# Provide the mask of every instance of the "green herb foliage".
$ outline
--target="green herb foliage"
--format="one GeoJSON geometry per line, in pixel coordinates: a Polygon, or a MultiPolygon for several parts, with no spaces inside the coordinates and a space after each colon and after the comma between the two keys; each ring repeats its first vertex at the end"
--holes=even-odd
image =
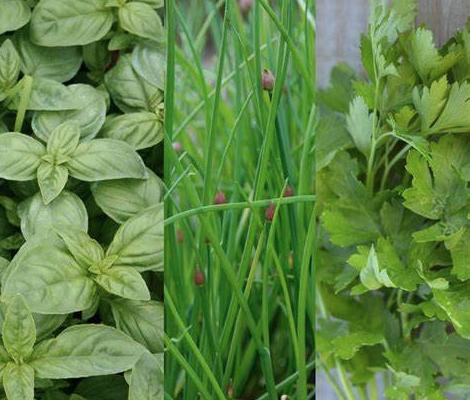
{"type": "Polygon", "coordinates": [[[168,399],[189,400],[227,400],[231,398],[276,399],[284,395],[301,400],[313,399],[314,333],[313,253],[315,228],[313,187],[314,165],[314,5],[312,1],[188,1],[169,1],[169,22],[176,28],[170,32],[168,65],[174,63],[176,67],[168,70],[166,95],[175,102],[166,99],[165,180],[168,191],[166,196],[165,267],[166,348],[165,367],[165,391],[168,399]]]}
{"type": "Polygon", "coordinates": [[[0,348],[0,400],[159,400],[163,399],[163,226],[162,175],[163,99],[166,63],[162,0],[123,1],[101,0],[0,0],[0,321],[2,336],[0,348]]]}
{"type": "Polygon", "coordinates": [[[452,394],[466,398],[470,393],[470,168],[470,26],[456,33],[440,50],[435,46],[432,32],[423,26],[413,27],[416,5],[414,1],[395,1],[389,6],[382,2],[373,2],[368,32],[360,38],[365,80],[342,64],[334,70],[330,87],[320,93],[322,108],[318,129],[317,184],[319,226],[317,308],[319,312],[317,344],[323,369],[342,399],[379,399],[378,378],[385,384],[385,397],[391,400],[426,399],[441,400],[452,394]],[[336,96],[339,90],[346,95],[348,102],[336,96]],[[334,367],[340,379],[337,383],[331,371],[334,367]]]}

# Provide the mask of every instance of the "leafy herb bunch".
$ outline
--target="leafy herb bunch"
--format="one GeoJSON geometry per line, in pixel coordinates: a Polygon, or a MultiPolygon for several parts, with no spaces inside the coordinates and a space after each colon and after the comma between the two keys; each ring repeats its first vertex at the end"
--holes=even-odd
{"type": "Polygon", "coordinates": [[[319,232],[318,271],[319,292],[317,306],[319,313],[317,343],[321,364],[341,399],[379,399],[379,390],[375,380],[380,376],[388,399],[445,399],[451,393],[468,399],[470,394],[470,135],[470,25],[457,33],[440,50],[435,47],[432,32],[423,26],[413,28],[416,6],[414,1],[395,1],[389,6],[384,2],[373,2],[368,33],[361,38],[362,61],[367,79],[363,78],[343,65],[334,69],[330,87],[320,93],[321,109],[317,146],[319,232]],[[334,378],[333,367],[340,381],[334,378]]]}
{"type": "Polygon", "coordinates": [[[89,0],[1,0],[0,5],[0,260],[1,288],[0,321],[3,336],[0,348],[0,398],[11,400],[89,400],[111,398],[115,400],[163,399],[163,295],[161,287],[163,264],[163,207],[161,202],[162,140],[163,95],[165,68],[164,33],[161,16],[164,0],[121,1],[89,0]]]}

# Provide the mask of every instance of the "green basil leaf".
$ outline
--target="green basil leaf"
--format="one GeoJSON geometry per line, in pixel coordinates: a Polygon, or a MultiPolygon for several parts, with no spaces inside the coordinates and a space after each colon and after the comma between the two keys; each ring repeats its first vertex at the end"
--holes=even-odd
{"type": "Polygon", "coordinates": [[[76,84],[68,86],[68,90],[83,106],[75,110],[51,111],[36,111],[33,116],[32,127],[35,134],[40,138],[47,141],[49,136],[54,129],[63,123],[72,120],[78,124],[80,129],[80,139],[91,139],[96,136],[105,121],[107,108],[106,101],[102,92],[89,85],[83,84],[76,84]]]}
{"type": "Polygon", "coordinates": [[[57,197],[61,193],[67,182],[68,178],[68,172],[67,168],[62,165],[54,165],[47,162],[42,162],[39,166],[37,172],[37,176],[38,182],[44,203],[47,205],[57,197]]]}
{"type": "Polygon", "coordinates": [[[24,300],[20,294],[13,297],[13,298],[8,308],[2,328],[2,334],[3,342],[7,351],[14,360],[18,363],[22,363],[32,353],[34,345],[36,341],[36,329],[33,317],[24,300]]]}
{"type": "Polygon", "coordinates": [[[112,10],[105,7],[105,0],[83,0],[79,1],[71,0],[41,0],[35,8],[32,15],[30,27],[30,32],[32,41],[39,45],[55,47],[62,46],[85,45],[103,38],[111,28],[113,21],[113,15],[112,10]]]}
{"type": "Polygon", "coordinates": [[[95,282],[97,283],[108,292],[121,297],[136,300],[150,300],[150,294],[145,281],[140,274],[140,273],[131,267],[112,267],[102,271],[101,273],[94,277],[95,282]]]}
{"type": "Polygon", "coordinates": [[[37,337],[36,342],[38,343],[49,336],[62,325],[65,321],[67,317],[65,314],[59,315],[33,314],[34,319],[36,327],[36,335],[37,337]]]}
{"type": "Polygon", "coordinates": [[[18,210],[21,220],[21,231],[26,240],[30,238],[38,232],[45,232],[51,228],[63,225],[69,225],[76,226],[79,230],[87,231],[88,227],[88,218],[87,211],[83,202],[78,196],[71,192],[63,191],[60,195],[48,204],[44,204],[40,193],[37,194],[20,204],[18,210]]]}
{"type": "Polygon", "coordinates": [[[82,61],[81,53],[79,47],[54,47],[54,48],[39,46],[30,41],[28,29],[23,29],[16,33],[12,39],[20,58],[22,72],[35,78],[39,77],[51,79],[62,83],[70,80],[76,75],[81,65],[82,61]]]}
{"type": "Polygon", "coordinates": [[[124,112],[152,111],[152,98],[159,93],[159,88],[145,81],[135,70],[132,65],[132,54],[123,54],[119,59],[116,65],[109,71],[105,75],[105,83],[112,99],[117,106],[124,112]]]}
{"type": "Polygon", "coordinates": [[[144,3],[145,3],[156,9],[164,7],[164,0],[138,0],[139,2],[144,3]]]}
{"type": "Polygon", "coordinates": [[[94,42],[84,46],[82,51],[84,63],[89,70],[93,72],[97,71],[103,74],[110,62],[110,55],[108,49],[107,42],[103,40],[102,41],[94,42]]]}
{"type": "Polygon", "coordinates": [[[152,87],[155,87],[163,91],[165,87],[166,61],[166,53],[164,48],[158,45],[139,44],[133,49],[131,62],[134,70],[141,79],[152,87]]]}
{"type": "Polygon", "coordinates": [[[23,181],[35,179],[37,170],[41,162],[41,158],[45,153],[45,147],[38,141],[26,135],[13,132],[0,134],[0,177],[5,179],[23,181]]]}
{"type": "Polygon", "coordinates": [[[3,386],[8,400],[34,400],[34,371],[32,367],[27,364],[23,364],[19,365],[14,363],[8,363],[3,374],[3,386]]]}
{"type": "Polygon", "coordinates": [[[84,268],[88,269],[92,264],[101,262],[104,257],[104,252],[100,244],[89,236],[86,232],[72,226],[60,226],[54,229],[56,232],[64,242],[70,252],[78,263],[84,268]]]}
{"type": "Polygon", "coordinates": [[[62,379],[76,378],[90,376],[116,374],[132,368],[145,349],[126,335],[116,329],[102,325],[77,325],[66,329],[54,339],[45,341],[36,346],[31,357],[30,363],[39,378],[62,379]]]}
{"type": "Polygon", "coordinates": [[[117,255],[118,257],[112,267],[133,267],[140,271],[150,270],[159,271],[163,271],[163,232],[164,228],[163,221],[164,217],[163,208],[163,202],[150,208],[131,218],[122,225],[116,233],[114,238],[107,251],[106,255],[117,255]]]}
{"type": "Polygon", "coordinates": [[[0,91],[6,92],[9,90],[17,83],[20,71],[20,61],[19,56],[12,43],[8,38],[0,47],[0,91]]]}
{"type": "Polygon", "coordinates": [[[121,27],[125,30],[135,35],[154,40],[162,40],[164,32],[162,22],[159,15],[153,9],[150,5],[139,2],[129,2],[119,9],[118,15],[121,27]]]}
{"type": "Polygon", "coordinates": [[[150,352],[155,353],[162,352],[164,349],[163,339],[164,331],[164,309],[163,304],[155,301],[139,301],[116,298],[111,300],[111,307],[116,326],[120,330],[127,334],[132,338],[146,347],[150,352]]]}
{"type": "Polygon", "coordinates": [[[18,29],[27,24],[31,16],[31,12],[29,6],[22,0],[2,0],[2,4],[1,8],[2,12],[0,14],[0,35],[8,31],[13,31],[18,29]]]}
{"type": "Polygon", "coordinates": [[[0,379],[2,379],[4,370],[7,365],[11,360],[11,358],[9,354],[7,352],[4,347],[0,345],[0,379]]]}
{"type": "Polygon", "coordinates": [[[7,301],[17,294],[22,294],[32,312],[43,314],[66,314],[87,309],[91,306],[97,291],[96,285],[88,276],[88,271],[77,263],[61,239],[51,231],[44,235],[37,235],[33,237],[20,249],[3,275],[2,292],[3,299],[7,301]]]}
{"type": "MultiPolygon", "coordinates": [[[[32,89],[27,108],[29,110],[50,110],[54,111],[61,110],[74,110],[83,107],[83,103],[80,98],[77,98],[71,90],[66,86],[56,81],[45,78],[34,78],[33,82],[32,89]]],[[[25,82],[19,81],[19,92],[11,98],[8,107],[13,110],[17,110],[21,99],[22,86],[25,82]]]]}
{"type": "Polygon", "coordinates": [[[120,141],[109,139],[95,139],[81,143],[73,154],[72,159],[67,165],[71,176],[84,181],[96,181],[112,179],[129,178],[147,178],[147,174],[144,163],[138,154],[134,151],[130,145],[120,141]]]}
{"type": "Polygon", "coordinates": [[[129,388],[129,400],[164,400],[164,382],[163,365],[160,364],[159,359],[155,355],[145,352],[137,362],[132,371],[129,388]]]}
{"type": "Polygon", "coordinates": [[[103,138],[109,138],[123,141],[131,145],[134,149],[139,150],[154,146],[163,140],[163,129],[162,124],[158,117],[155,113],[147,112],[137,112],[116,116],[108,117],[100,134],[103,138]]]}
{"type": "Polygon", "coordinates": [[[78,124],[73,120],[62,123],[54,128],[50,134],[47,140],[47,144],[46,149],[48,154],[59,155],[71,155],[77,148],[80,137],[80,128],[78,124]]]}
{"type": "Polygon", "coordinates": [[[100,208],[112,219],[121,224],[128,220],[131,217],[154,205],[158,204],[161,200],[163,183],[159,177],[149,169],[147,169],[149,178],[145,180],[137,179],[131,179],[113,180],[98,182],[92,185],[92,191],[94,199],[100,208]]]}

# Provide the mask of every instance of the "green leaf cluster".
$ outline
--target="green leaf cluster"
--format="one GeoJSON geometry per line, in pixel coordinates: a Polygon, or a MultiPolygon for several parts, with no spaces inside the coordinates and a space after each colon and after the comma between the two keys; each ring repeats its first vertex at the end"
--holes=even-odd
{"type": "Polygon", "coordinates": [[[163,400],[163,222],[162,183],[163,95],[166,64],[163,19],[163,0],[1,0],[0,6],[0,398],[7,400],[88,400],[102,399],[125,400],[163,400]]]}
{"type": "Polygon", "coordinates": [[[459,31],[440,49],[435,46],[432,32],[423,26],[413,27],[413,2],[393,1],[390,6],[374,2],[368,33],[361,38],[362,60],[367,79],[343,65],[333,70],[331,87],[321,92],[320,117],[317,140],[319,150],[317,192],[319,217],[318,274],[320,311],[318,348],[324,369],[336,368],[349,374],[351,382],[363,393],[374,393],[376,376],[382,376],[386,383],[385,394],[389,400],[427,399],[444,400],[448,393],[469,394],[470,335],[470,66],[468,62],[470,25],[459,31]],[[339,99],[334,96],[339,91],[347,95],[339,99]]]}

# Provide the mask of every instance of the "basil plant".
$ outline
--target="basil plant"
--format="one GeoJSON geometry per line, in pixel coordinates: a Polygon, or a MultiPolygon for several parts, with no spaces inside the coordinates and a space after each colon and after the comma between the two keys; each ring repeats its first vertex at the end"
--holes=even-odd
{"type": "Polygon", "coordinates": [[[163,400],[163,185],[160,177],[163,171],[162,149],[166,55],[163,0],[0,0],[0,328],[0,400],[163,400]]]}

